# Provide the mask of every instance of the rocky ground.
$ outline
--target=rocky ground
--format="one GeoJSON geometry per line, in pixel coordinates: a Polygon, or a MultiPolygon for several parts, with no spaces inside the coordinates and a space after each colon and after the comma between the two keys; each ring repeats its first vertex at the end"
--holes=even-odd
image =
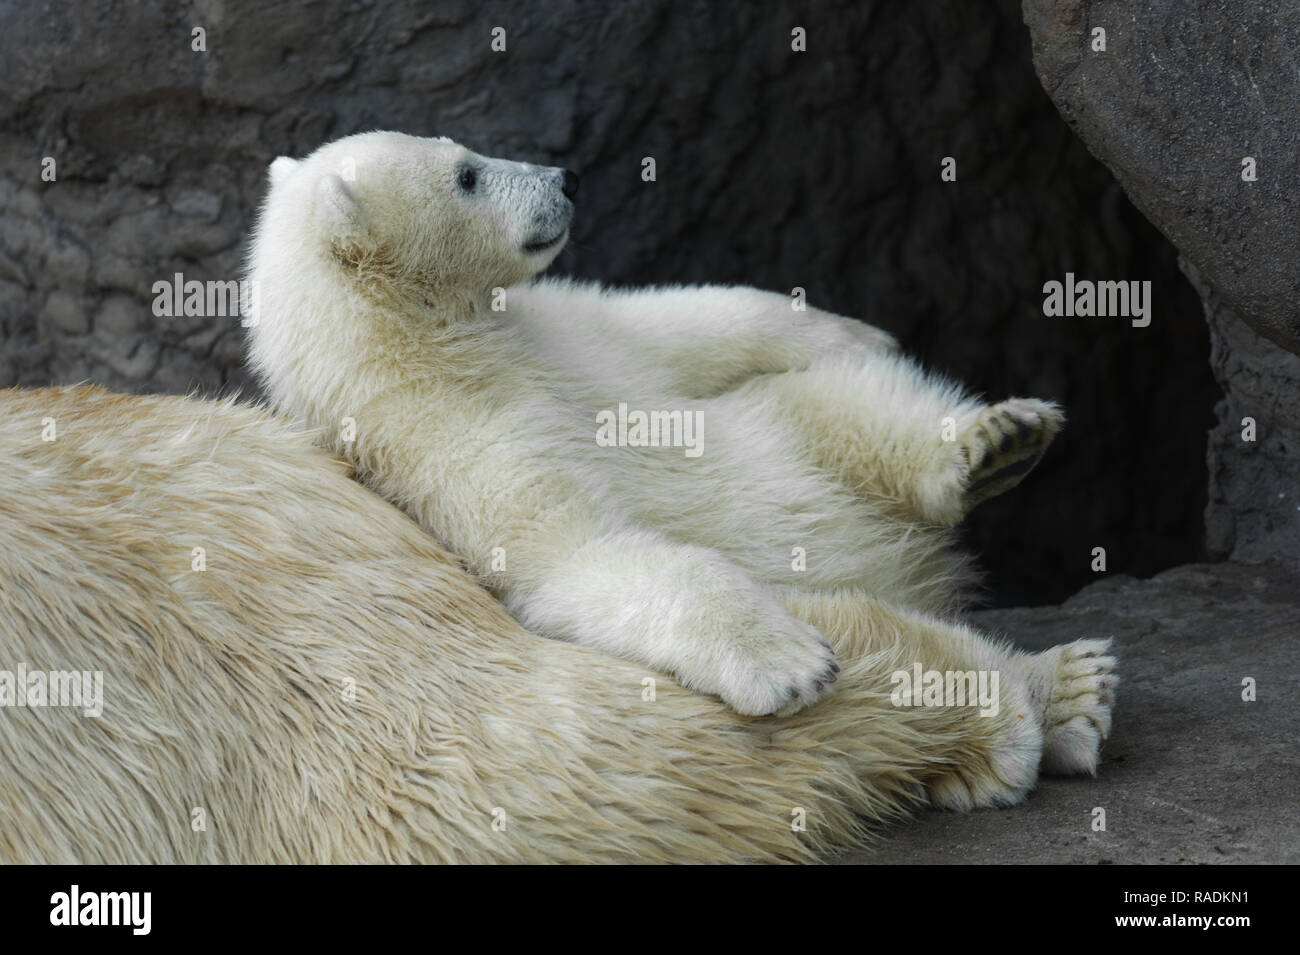
{"type": "Polygon", "coordinates": [[[1122,679],[1112,738],[1106,744],[1097,779],[1045,779],[1024,805],[1011,810],[956,814],[929,812],[885,831],[878,846],[843,857],[843,863],[1300,863],[1300,632],[1300,575],[1288,565],[1219,564],[1181,566],[1144,581],[1116,575],[1097,582],[1060,606],[990,610],[971,615],[978,625],[1035,649],[1083,637],[1114,636],[1120,656],[1122,679]],[[1249,676],[1257,682],[1257,701],[1244,703],[1242,681],[1249,676]],[[1105,831],[1093,831],[1094,808],[1105,809],[1105,831]]]}

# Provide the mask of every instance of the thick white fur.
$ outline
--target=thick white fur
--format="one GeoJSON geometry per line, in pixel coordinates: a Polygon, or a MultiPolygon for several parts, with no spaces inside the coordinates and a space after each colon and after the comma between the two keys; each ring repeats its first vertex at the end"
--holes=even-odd
{"type": "Polygon", "coordinates": [[[0,392],[0,667],[104,671],[103,714],[95,720],[69,708],[0,709],[0,863],[338,862],[661,862],[808,861],[861,840],[865,826],[923,801],[954,808],[1015,803],[1033,786],[1050,712],[1064,729],[1098,716],[1100,695],[1085,692],[1100,646],[1009,658],[964,627],[874,601],[804,594],[788,605],[832,640],[842,668],[834,694],[787,718],[748,718],[641,665],[527,632],[437,543],[401,512],[351,479],[348,466],[262,408],[181,398],[114,395],[93,387],[0,392]],[[1000,713],[984,718],[968,707],[894,707],[889,674],[918,659],[932,666],[1014,666],[1025,681],[1005,680],[1000,713]],[[41,440],[47,418],[56,423],[57,440],[41,440]],[[206,551],[205,570],[193,569],[194,547],[206,551]]]}
{"type": "MultiPolygon", "coordinates": [[[[303,161],[277,160],[250,257],[262,307],[249,352],[277,405],[324,432],[326,443],[351,461],[363,481],[415,517],[535,633],[603,650],[676,675],[688,688],[719,695],[740,714],[791,712],[829,692],[837,669],[821,619],[826,612],[874,615],[889,607],[932,615],[951,614],[969,577],[964,560],[949,549],[948,528],[964,515],[978,455],[1018,454],[1030,465],[1061,421],[1053,405],[1021,400],[990,409],[958,387],[926,374],[898,353],[889,335],[817,309],[795,311],[786,297],[744,288],[677,288],[613,291],[562,280],[527,284],[559,250],[529,251],[528,242],[565,234],[571,212],[558,170],[482,158],[451,142],[372,132],[331,143],[303,161]],[[704,423],[704,454],[688,459],[679,449],[596,446],[596,412],[619,405],[698,412],[704,423]],[[458,174],[468,163],[478,174],[474,192],[463,190],[458,174]],[[807,553],[805,569],[791,566],[796,547],[807,553]],[[943,440],[946,421],[960,440],[943,440]],[[1011,446],[1019,428],[1027,450],[1011,446]]],[[[962,667],[1002,657],[966,633],[928,649],[927,669],[942,655],[962,667]]]]}

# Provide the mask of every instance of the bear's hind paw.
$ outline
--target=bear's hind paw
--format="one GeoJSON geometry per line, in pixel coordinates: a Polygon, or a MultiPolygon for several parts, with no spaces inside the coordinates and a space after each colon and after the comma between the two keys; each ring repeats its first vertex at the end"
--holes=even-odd
{"type": "Polygon", "coordinates": [[[1054,683],[1042,717],[1044,740],[1042,771],[1052,775],[1096,774],[1101,745],[1110,734],[1114,693],[1119,681],[1116,660],[1110,654],[1111,640],[1080,640],[1060,647],[1060,657],[1056,664],[1054,683]]]}
{"type": "Polygon", "coordinates": [[[958,436],[958,447],[968,469],[964,492],[964,511],[968,512],[975,506],[1016,486],[1038,462],[1064,422],[1064,415],[1056,405],[1035,399],[1014,398],[981,410],[958,436]]]}

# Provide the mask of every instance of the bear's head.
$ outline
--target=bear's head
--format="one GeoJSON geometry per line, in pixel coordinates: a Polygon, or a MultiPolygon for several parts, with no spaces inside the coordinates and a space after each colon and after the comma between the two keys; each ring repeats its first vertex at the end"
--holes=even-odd
{"type": "Polygon", "coordinates": [[[301,161],[282,156],[269,166],[270,187],[258,233],[274,233],[276,245],[287,244],[299,253],[315,253],[342,277],[391,295],[429,300],[443,294],[479,295],[497,286],[506,287],[532,277],[550,264],[568,237],[578,177],[567,170],[483,157],[446,138],[420,138],[392,132],[371,132],[347,137],[326,145],[301,161]]]}

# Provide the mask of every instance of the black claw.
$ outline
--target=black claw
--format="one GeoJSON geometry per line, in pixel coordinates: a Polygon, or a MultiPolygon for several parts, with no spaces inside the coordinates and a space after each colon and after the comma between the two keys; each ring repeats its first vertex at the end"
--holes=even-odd
{"type": "Polygon", "coordinates": [[[1000,450],[1004,453],[1010,452],[1013,446],[1012,436],[1008,433],[1003,433],[1000,444],[1000,450]]]}

